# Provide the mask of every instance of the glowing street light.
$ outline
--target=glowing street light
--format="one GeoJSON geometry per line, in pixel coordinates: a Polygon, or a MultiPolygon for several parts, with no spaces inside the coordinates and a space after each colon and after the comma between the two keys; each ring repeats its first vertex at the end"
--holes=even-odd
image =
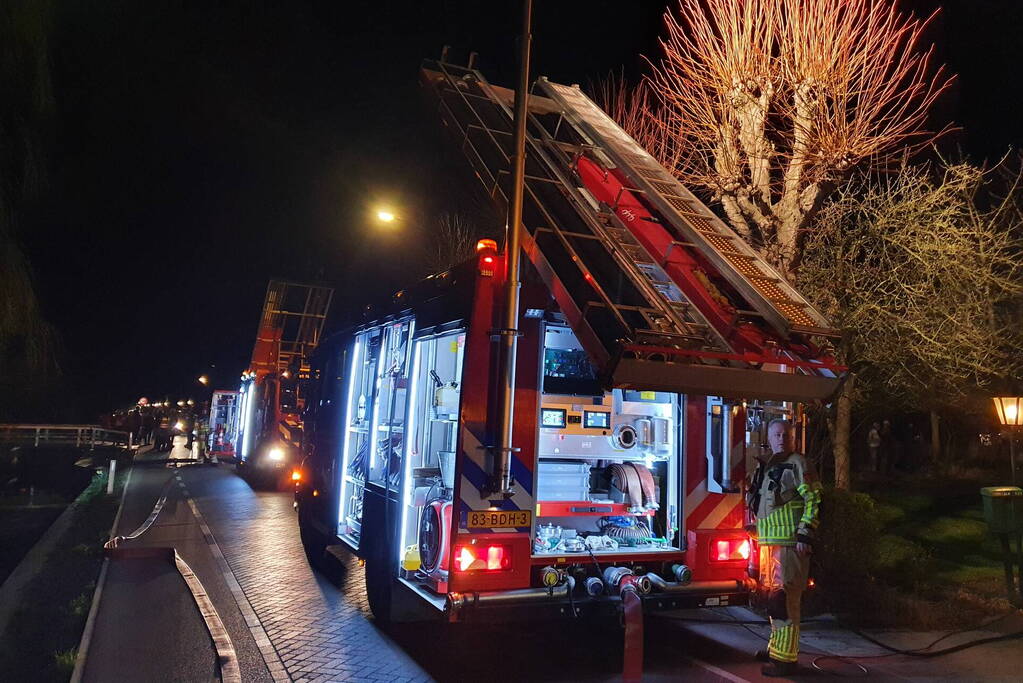
{"type": "Polygon", "coordinates": [[[203,386],[208,385],[209,381],[209,379],[207,375],[203,374],[198,377],[197,380],[200,384],[205,385],[203,386]]]}
{"type": "Polygon", "coordinates": [[[1023,424],[1023,397],[992,397],[1000,424],[1009,429],[1010,461],[1013,486],[1016,482],[1015,459],[1015,433],[1023,424]]]}
{"type": "Polygon", "coordinates": [[[378,220],[384,223],[391,223],[395,221],[398,217],[391,211],[382,209],[377,211],[376,216],[378,220]]]}

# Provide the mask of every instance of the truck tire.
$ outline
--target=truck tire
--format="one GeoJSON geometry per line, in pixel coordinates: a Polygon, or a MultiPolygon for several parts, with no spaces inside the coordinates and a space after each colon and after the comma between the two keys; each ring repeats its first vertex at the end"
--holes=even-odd
{"type": "Polygon", "coordinates": [[[300,528],[300,536],[304,551],[311,565],[318,565],[323,559],[327,544],[323,536],[318,532],[303,524],[300,528]]]}
{"type": "Polygon", "coordinates": [[[393,589],[394,585],[394,579],[391,574],[392,569],[382,557],[376,557],[366,559],[365,570],[365,582],[369,607],[376,621],[380,624],[385,625],[391,623],[393,589]]]}
{"type": "Polygon", "coordinates": [[[304,551],[310,564],[315,566],[319,564],[323,559],[327,544],[327,540],[321,533],[314,529],[308,518],[308,513],[303,512],[304,506],[299,503],[298,514],[300,537],[304,551]]]}

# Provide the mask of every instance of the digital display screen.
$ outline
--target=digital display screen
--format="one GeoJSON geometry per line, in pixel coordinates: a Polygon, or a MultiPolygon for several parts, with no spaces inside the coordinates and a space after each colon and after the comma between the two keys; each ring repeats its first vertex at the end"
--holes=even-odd
{"type": "Polygon", "coordinates": [[[602,396],[603,389],[585,352],[580,349],[563,349],[547,347],[544,352],[544,368],[543,391],[550,394],[602,396]]]}
{"type": "Polygon", "coordinates": [[[584,427],[590,428],[610,429],[610,413],[601,411],[584,411],[584,427]]]}
{"type": "Polygon", "coordinates": [[[567,412],[565,409],[541,408],[541,427],[548,427],[565,428],[567,412]]]}

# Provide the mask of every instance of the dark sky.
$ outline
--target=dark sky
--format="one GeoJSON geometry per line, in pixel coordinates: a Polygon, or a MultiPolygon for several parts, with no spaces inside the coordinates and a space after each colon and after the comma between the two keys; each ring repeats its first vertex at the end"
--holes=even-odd
{"type": "MultiPolygon", "coordinates": [[[[397,289],[404,267],[396,254],[418,239],[414,220],[457,207],[473,189],[423,103],[416,80],[419,62],[449,44],[460,53],[477,50],[484,75],[497,84],[512,85],[519,2],[499,0],[362,0],[258,2],[59,0],[51,51],[59,116],[48,195],[27,221],[26,240],[47,314],[62,335],[69,393],[88,416],[143,396],[183,398],[197,375],[215,364],[214,383],[230,387],[247,363],[267,279],[274,276],[329,282],[338,288],[335,320],[370,293],[397,289]],[[413,220],[400,239],[374,234],[366,213],[378,201],[392,202],[413,220]]],[[[965,127],[955,141],[976,158],[997,156],[1023,139],[1020,123],[1023,3],[1006,0],[940,2],[945,11],[931,32],[942,58],[961,78],[938,112],[965,127]]],[[[587,82],[620,67],[638,73],[641,53],[654,55],[664,1],[538,0],[533,70],[560,82],[587,82]]],[[[940,3],[918,0],[912,6],[924,11],[940,3]]]]}

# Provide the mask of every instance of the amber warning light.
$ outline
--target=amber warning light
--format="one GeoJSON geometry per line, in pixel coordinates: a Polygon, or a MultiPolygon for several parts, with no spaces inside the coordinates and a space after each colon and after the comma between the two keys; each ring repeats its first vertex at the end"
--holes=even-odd
{"type": "Polygon", "coordinates": [[[495,240],[491,239],[482,239],[477,242],[476,249],[478,257],[478,265],[479,271],[482,276],[493,276],[495,272],[495,268],[497,259],[497,245],[495,240]]]}

